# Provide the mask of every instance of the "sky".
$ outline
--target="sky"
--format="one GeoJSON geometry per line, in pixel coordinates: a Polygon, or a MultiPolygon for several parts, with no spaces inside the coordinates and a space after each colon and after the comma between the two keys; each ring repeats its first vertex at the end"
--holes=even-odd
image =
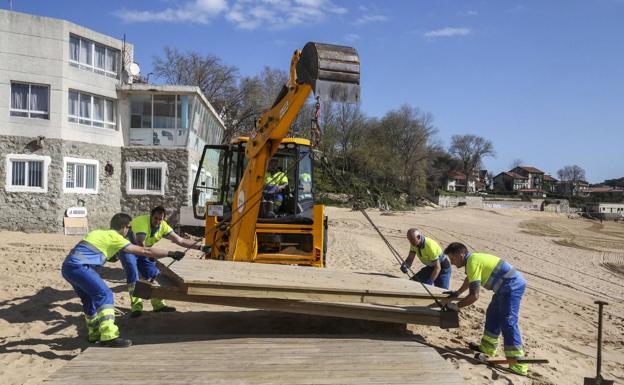
{"type": "MultiPolygon", "coordinates": [[[[164,46],[216,55],[227,64],[237,66],[242,75],[256,75],[266,66],[287,70],[293,51],[312,41],[354,46],[360,55],[362,110],[369,116],[381,117],[387,112],[406,104],[432,114],[438,131],[436,138],[447,147],[453,135],[474,134],[492,140],[497,157],[485,159],[484,164],[493,174],[508,170],[513,159],[521,159],[524,165],[536,167],[556,177],[556,171],[566,165],[577,164],[585,169],[588,181],[595,183],[624,176],[624,0],[537,0],[533,1],[477,0],[386,0],[382,1],[298,0],[125,0],[90,1],[82,0],[12,0],[14,11],[64,19],[117,38],[125,36],[135,47],[135,61],[140,64],[142,75],[150,74],[153,58],[162,53],[164,46]]],[[[0,0],[0,7],[9,8],[9,0],[0,0]]]]}

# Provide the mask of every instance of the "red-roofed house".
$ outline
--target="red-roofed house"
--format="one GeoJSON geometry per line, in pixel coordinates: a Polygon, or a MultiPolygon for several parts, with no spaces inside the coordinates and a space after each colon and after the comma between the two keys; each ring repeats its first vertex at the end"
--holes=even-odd
{"type": "MultiPolygon", "coordinates": [[[[456,171],[452,171],[447,175],[446,186],[446,191],[453,191],[464,192],[466,184],[466,177],[463,173],[456,171]]],[[[468,182],[468,193],[475,193],[475,181],[472,180],[468,182]]]]}
{"type": "Polygon", "coordinates": [[[543,189],[548,192],[554,193],[556,192],[558,180],[549,175],[544,175],[543,180],[543,189]]]}
{"type": "Polygon", "coordinates": [[[529,188],[529,184],[528,177],[509,171],[511,172],[502,172],[494,177],[494,189],[498,191],[504,191],[509,192],[529,188]]]}
{"type": "Polygon", "coordinates": [[[534,167],[526,166],[519,166],[509,171],[528,178],[528,189],[534,189],[541,190],[543,187],[544,172],[534,167]]]}

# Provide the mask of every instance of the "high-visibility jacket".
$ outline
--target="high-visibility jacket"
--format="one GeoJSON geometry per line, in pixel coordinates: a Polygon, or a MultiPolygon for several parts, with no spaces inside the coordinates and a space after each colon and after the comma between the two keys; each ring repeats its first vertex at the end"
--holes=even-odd
{"type": "Polygon", "coordinates": [[[266,185],[275,186],[288,184],[288,179],[285,173],[281,171],[277,171],[273,174],[271,174],[268,170],[265,174],[265,183],[266,185]]]}
{"type": "Polygon", "coordinates": [[[301,182],[311,182],[311,175],[308,173],[302,173],[301,172],[300,177],[301,182]]]}
{"type": "Polygon", "coordinates": [[[127,236],[134,244],[136,241],[135,236],[140,234],[145,235],[144,246],[148,247],[152,246],[161,239],[174,231],[171,227],[165,220],[161,221],[159,227],[155,228],[152,228],[150,215],[141,215],[134,218],[130,223],[131,229],[127,236]]]}
{"type": "Polygon", "coordinates": [[[410,252],[414,252],[422,263],[428,266],[430,266],[434,264],[436,260],[440,260],[441,263],[446,257],[443,253],[443,251],[439,244],[434,240],[428,237],[420,236],[422,237],[421,241],[419,245],[410,245],[410,252]]]}
{"type": "Polygon", "coordinates": [[[516,269],[510,264],[493,255],[484,253],[467,253],[465,268],[467,279],[471,285],[480,284],[483,288],[491,290],[495,292],[499,289],[505,279],[510,279],[515,277],[517,273],[516,269]]]}
{"type": "Polygon", "coordinates": [[[66,258],[65,262],[76,264],[89,265],[102,265],[110,258],[116,254],[120,250],[128,246],[130,242],[115,230],[102,230],[98,229],[90,232],[74,247],[66,258]]]}

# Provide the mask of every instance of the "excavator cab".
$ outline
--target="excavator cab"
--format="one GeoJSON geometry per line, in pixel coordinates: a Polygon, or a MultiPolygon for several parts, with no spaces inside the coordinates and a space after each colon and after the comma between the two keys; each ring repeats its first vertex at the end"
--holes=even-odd
{"type": "Polygon", "coordinates": [[[324,206],[315,202],[314,179],[310,141],[302,138],[287,138],[290,127],[312,91],[319,101],[359,102],[360,61],[354,48],[310,42],[293,54],[290,70],[290,78],[270,108],[261,115],[251,136],[235,138],[230,145],[205,146],[193,187],[193,207],[196,218],[206,220],[206,244],[212,246],[209,258],[248,262],[302,265],[322,267],[326,264],[327,219],[324,214],[324,206]]]}
{"type": "MultiPolygon", "coordinates": [[[[323,237],[325,233],[326,219],[323,214],[324,206],[315,204],[314,177],[310,141],[306,139],[296,138],[285,138],[280,145],[278,151],[269,161],[269,166],[265,175],[265,184],[259,202],[260,207],[257,218],[257,262],[279,263],[279,261],[303,265],[322,265],[322,257],[325,253],[326,247],[323,237]],[[315,253],[313,232],[318,232],[318,251],[315,253]],[[271,180],[276,173],[282,173],[283,177],[273,185],[271,180]],[[319,229],[314,230],[315,213],[318,218],[319,229]],[[284,254],[292,255],[292,258],[284,258],[284,254]]],[[[234,194],[239,185],[246,166],[245,150],[249,137],[238,137],[229,145],[205,146],[194,186],[194,211],[196,219],[207,219],[214,224],[231,222],[234,194]]]]}

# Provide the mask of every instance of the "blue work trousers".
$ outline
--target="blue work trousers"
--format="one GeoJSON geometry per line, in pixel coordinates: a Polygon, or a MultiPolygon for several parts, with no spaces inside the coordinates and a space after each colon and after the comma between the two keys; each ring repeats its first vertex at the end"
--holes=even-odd
{"type": "Polygon", "coordinates": [[[433,266],[425,266],[412,277],[411,279],[415,281],[445,289],[449,289],[450,284],[451,272],[452,270],[450,266],[446,268],[442,268],[438,276],[434,282],[430,278],[433,271],[433,266]]]}
{"type": "Polygon", "coordinates": [[[121,262],[126,275],[128,285],[136,283],[139,279],[139,276],[146,280],[151,280],[157,277],[160,273],[154,260],[144,256],[138,256],[134,254],[121,251],[117,254],[121,262]]]}
{"type": "Polygon", "coordinates": [[[526,282],[522,275],[518,272],[513,278],[505,280],[493,297],[487,309],[486,316],[485,330],[484,334],[493,338],[497,338],[503,333],[505,351],[522,351],[522,340],[520,330],[518,326],[519,310],[521,301],[526,288],[526,282]]]}
{"type": "Polygon", "coordinates": [[[113,294],[104,281],[91,265],[86,265],[67,263],[62,264],[62,275],[65,280],[69,282],[81,300],[83,306],[83,310],[86,316],[90,318],[93,317],[104,308],[112,308],[114,304],[114,299],[113,294]]]}

